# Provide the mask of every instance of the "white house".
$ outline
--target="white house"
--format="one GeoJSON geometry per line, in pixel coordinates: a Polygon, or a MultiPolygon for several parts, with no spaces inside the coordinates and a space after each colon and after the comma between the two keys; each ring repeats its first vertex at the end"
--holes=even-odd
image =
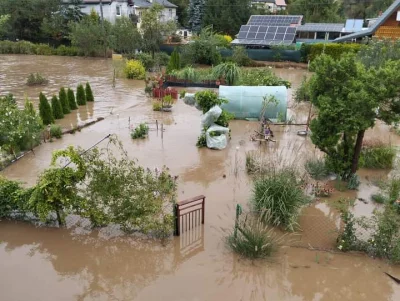
{"type": "MultiPolygon", "coordinates": [[[[151,7],[153,4],[157,3],[165,7],[160,16],[160,21],[165,21],[176,20],[176,12],[177,6],[173,4],[166,0],[102,0],[103,6],[103,12],[104,18],[114,24],[116,19],[122,16],[128,17],[137,16],[138,23],[138,27],[140,28],[141,18],[142,12],[151,7]]],[[[82,2],[81,11],[86,14],[90,14],[91,10],[94,9],[100,16],[100,0],[83,0],[82,2]]]]}
{"type": "Polygon", "coordinates": [[[281,10],[286,10],[286,5],[287,7],[285,0],[252,0],[251,4],[256,7],[265,9],[272,13],[274,13],[281,10]]]}

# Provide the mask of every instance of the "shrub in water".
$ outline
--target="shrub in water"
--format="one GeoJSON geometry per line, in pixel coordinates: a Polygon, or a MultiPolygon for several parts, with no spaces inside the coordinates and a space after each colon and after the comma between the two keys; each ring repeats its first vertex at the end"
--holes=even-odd
{"type": "Polygon", "coordinates": [[[54,95],[52,98],[51,103],[52,105],[53,115],[55,119],[62,119],[64,116],[61,103],[60,102],[58,98],[54,95]]]}
{"type": "Polygon", "coordinates": [[[127,78],[130,79],[137,79],[141,80],[145,79],[146,72],[144,67],[142,63],[140,61],[136,60],[128,60],[126,63],[124,70],[124,72],[127,78]]]}
{"type": "Polygon", "coordinates": [[[375,145],[373,146],[368,146],[363,148],[361,152],[360,159],[360,167],[368,168],[385,169],[392,169],[396,153],[395,149],[389,146],[381,145],[375,145]]]}
{"type": "Polygon", "coordinates": [[[66,92],[64,87],[62,87],[59,92],[59,100],[61,104],[63,112],[63,114],[69,114],[70,112],[70,108],[69,103],[66,92]]]}
{"type": "Polygon", "coordinates": [[[212,91],[207,90],[205,91],[197,92],[195,95],[196,102],[199,107],[202,111],[203,113],[207,113],[210,109],[216,105],[220,105],[227,102],[228,101],[217,97],[219,96],[216,93],[212,91]]]}
{"type": "Polygon", "coordinates": [[[277,248],[278,244],[283,241],[283,236],[280,236],[273,231],[273,229],[268,226],[268,220],[271,216],[267,213],[260,216],[253,216],[248,214],[240,218],[232,234],[227,239],[227,243],[230,248],[231,249],[242,256],[252,259],[265,258],[270,257],[277,248]]]}
{"type": "Polygon", "coordinates": [[[196,144],[196,146],[199,148],[208,146],[207,145],[206,138],[206,134],[204,133],[202,133],[198,138],[198,140],[196,144]]]}
{"type": "Polygon", "coordinates": [[[35,73],[31,73],[28,78],[27,81],[27,85],[31,86],[40,85],[44,85],[48,84],[48,80],[40,74],[39,73],[33,74],[35,73]]]}
{"type": "Polygon", "coordinates": [[[41,92],[39,96],[39,114],[42,120],[44,125],[48,125],[54,122],[54,118],[53,114],[52,109],[45,95],[41,92]]]}
{"type": "Polygon", "coordinates": [[[146,138],[145,137],[147,136],[149,129],[148,125],[145,123],[140,123],[138,127],[137,126],[131,134],[132,139],[146,138]]]}
{"type": "Polygon", "coordinates": [[[276,226],[280,225],[291,231],[294,231],[297,224],[297,220],[302,206],[309,202],[309,198],[305,194],[298,181],[294,170],[289,168],[284,168],[280,170],[276,170],[262,176],[255,180],[253,188],[253,194],[252,201],[255,209],[259,211],[268,210],[271,215],[271,223],[276,226]]]}
{"type": "Polygon", "coordinates": [[[162,109],[162,104],[159,102],[154,102],[153,105],[153,111],[161,111],[162,109]]]}
{"type": "Polygon", "coordinates": [[[328,170],[326,166],[325,161],[322,159],[308,159],[305,164],[305,168],[308,173],[313,179],[317,180],[321,180],[327,177],[328,175],[328,170]]]}
{"type": "Polygon", "coordinates": [[[82,84],[79,84],[77,88],[76,98],[78,106],[85,105],[86,105],[86,99],[85,92],[84,88],[82,84]]]}
{"type": "Polygon", "coordinates": [[[16,217],[15,214],[22,215],[28,208],[28,203],[30,196],[32,192],[32,189],[24,189],[19,182],[9,180],[5,178],[0,175],[0,218],[6,218],[11,216],[16,217]]]}
{"type": "Polygon", "coordinates": [[[89,82],[87,82],[85,87],[86,101],[89,102],[94,102],[94,98],[92,90],[90,85],[89,82]]]}
{"type": "Polygon", "coordinates": [[[379,193],[377,194],[375,194],[371,195],[371,199],[375,202],[381,204],[385,203],[386,201],[386,200],[385,196],[379,193]]]}
{"type": "Polygon", "coordinates": [[[73,110],[77,109],[78,107],[76,103],[75,96],[73,90],[70,88],[68,88],[67,96],[69,104],[70,109],[73,110]]]}
{"type": "Polygon", "coordinates": [[[50,133],[51,137],[60,138],[62,137],[62,130],[60,125],[52,124],[50,128],[50,133]]]}
{"type": "Polygon", "coordinates": [[[146,53],[140,53],[136,55],[135,54],[135,59],[141,62],[145,70],[149,70],[153,68],[154,68],[155,62],[155,61],[150,54],[146,53]]]}

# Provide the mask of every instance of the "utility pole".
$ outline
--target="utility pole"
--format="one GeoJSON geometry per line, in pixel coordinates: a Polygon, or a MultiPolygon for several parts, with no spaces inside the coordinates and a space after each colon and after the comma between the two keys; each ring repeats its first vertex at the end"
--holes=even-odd
{"type": "Polygon", "coordinates": [[[103,7],[103,3],[102,0],[100,0],[100,6],[101,22],[103,38],[104,48],[104,56],[106,59],[107,55],[107,40],[105,32],[104,21],[103,7]]]}

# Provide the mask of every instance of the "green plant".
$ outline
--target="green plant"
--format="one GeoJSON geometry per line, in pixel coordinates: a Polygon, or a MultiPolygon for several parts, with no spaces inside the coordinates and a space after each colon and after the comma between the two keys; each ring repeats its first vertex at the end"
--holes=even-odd
{"type": "Polygon", "coordinates": [[[305,168],[308,173],[313,179],[317,180],[321,180],[327,177],[329,173],[324,160],[322,159],[317,158],[315,159],[308,159],[305,164],[305,168]]]}
{"type": "Polygon", "coordinates": [[[285,86],[290,89],[291,83],[288,81],[280,78],[274,74],[270,70],[264,69],[253,68],[251,69],[245,69],[241,71],[240,81],[236,84],[246,86],[285,86]]]}
{"type": "Polygon", "coordinates": [[[43,85],[47,85],[49,81],[44,77],[41,74],[37,73],[36,74],[32,73],[28,76],[27,83],[28,86],[43,85]]]}
{"type": "Polygon", "coordinates": [[[60,125],[52,124],[50,128],[50,133],[51,137],[60,138],[62,137],[62,129],[60,125]]]}
{"type": "Polygon", "coordinates": [[[308,203],[309,199],[305,194],[301,187],[300,183],[297,178],[295,170],[291,168],[282,168],[284,169],[272,171],[261,176],[254,181],[252,201],[254,208],[258,211],[268,210],[271,215],[271,223],[276,226],[282,226],[288,230],[294,231],[297,225],[297,219],[300,213],[301,207],[308,203]]]}
{"type": "Polygon", "coordinates": [[[223,127],[227,127],[229,126],[229,122],[235,118],[235,115],[226,111],[227,110],[222,110],[222,112],[220,116],[215,123],[215,124],[219,125],[223,127]]]}
{"type": "Polygon", "coordinates": [[[151,95],[153,91],[153,88],[150,86],[146,86],[145,89],[145,93],[151,95]]]}
{"type": "Polygon", "coordinates": [[[180,59],[180,55],[176,48],[175,48],[171,55],[170,59],[168,63],[167,69],[167,73],[169,73],[174,70],[179,70],[181,66],[180,59]]]}
{"type": "Polygon", "coordinates": [[[195,82],[198,78],[198,74],[196,70],[190,66],[188,66],[184,68],[178,73],[180,78],[184,79],[187,81],[195,82]]]}
{"type": "Polygon", "coordinates": [[[78,109],[78,106],[77,106],[74,93],[72,89],[68,88],[67,96],[70,108],[72,110],[78,109]]]}
{"type": "Polygon", "coordinates": [[[69,102],[67,96],[67,94],[64,87],[62,87],[59,92],[59,100],[61,104],[62,108],[63,114],[69,114],[70,112],[69,102]]]}
{"type": "Polygon", "coordinates": [[[251,65],[251,61],[252,61],[248,56],[246,49],[242,46],[238,46],[234,48],[232,56],[232,60],[239,66],[247,66],[251,65]]]}
{"type": "Polygon", "coordinates": [[[85,90],[82,84],[79,84],[77,87],[76,99],[77,103],[79,106],[86,105],[86,99],[85,90]]]}
{"type": "Polygon", "coordinates": [[[219,98],[218,99],[218,95],[215,92],[207,90],[203,91],[200,91],[195,94],[195,99],[197,104],[202,111],[204,113],[208,112],[211,108],[217,105],[219,106],[224,103],[227,103],[227,100],[219,98]]]}
{"type": "Polygon", "coordinates": [[[18,216],[24,215],[28,209],[27,202],[29,198],[32,191],[31,189],[24,189],[19,182],[9,180],[1,176],[0,177],[0,218],[15,218],[18,216]]]}
{"type": "Polygon", "coordinates": [[[269,214],[263,214],[263,218],[247,214],[244,216],[239,218],[232,233],[227,238],[227,243],[230,249],[244,257],[252,259],[260,259],[270,257],[276,251],[278,246],[283,240],[283,236],[276,233],[273,228],[270,228],[267,223],[272,221],[268,219],[269,214]]]}
{"type": "Polygon", "coordinates": [[[218,65],[214,67],[213,72],[216,77],[221,79],[225,79],[228,85],[232,86],[240,80],[241,71],[239,67],[235,63],[231,62],[226,62],[228,63],[223,63],[218,65]]]}
{"type": "Polygon", "coordinates": [[[173,99],[171,95],[167,95],[163,97],[162,103],[164,107],[171,107],[173,103],[173,99]]]}
{"type": "Polygon", "coordinates": [[[392,169],[393,165],[396,154],[395,148],[389,146],[379,145],[375,145],[377,146],[365,147],[363,148],[360,155],[360,164],[359,162],[360,167],[368,168],[381,169],[392,169]]]}
{"type": "Polygon", "coordinates": [[[384,204],[386,202],[386,198],[383,194],[377,193],[379,194],[375,194],[371,195],[371,199],[375,202],[380,204],[384,204]]]}
{"type": "Polygon", "coordinates": [[[347,188],[351,190],[355,190],[358,189],[359,185],[360,185],[360,181],[358,176],[356,174],[352,174],[348,179],[347,188]]]}
{"type": "Polygon", "coordinates": [[[337,248],[342,251],[356,250],[359,249],[357,236],[356,235],[356,222],[353,214],[351,213],[347,210],[341,213],[341,215],[342,221],[344,225],[344,229],[343,230],[338,237],[337,242],[337,248]]]}
{"type": "Polygon", "coordinates": [[[125,76],[129,79],[136,79],[141,80],[145,79],[146,72],[144,67],[142,63],[140,61],[136,60],[128,60],[125,65],[124,70],[125,76]]]}
{"type": "Polygon", "coordinates": [[[147,53],[139,53],[135,55],[135,59],[141,62],[141,63],[145,69],[145,70],[149,70],[155,67],[155,61],[151,55],[147,53]]]}
{"type": "Polygon", "coordinates": [[[90,85],[89,82],[87,82],[85,87],[85,91],[86,101],[89,102],[94,102],[94,98],[92,90],[90,85]]]}
{"type": "Polygon", "coordinates": [[[41,92],[39,96],[39,113],[44,125],[48,125],[54,122],[54,118],[53,114],[52,109],[45,95],[41,92]]]}
{"type": "Polygon", "coordinates": [[[186,90],[181,90],[179,93],[179,98],[181,98],[181,99],[185,97],[186,93],[186,90]]]}
{"type": "Polygon", "coordinates": [[[134,129],[131,133],[132,140],[133,139],[145,138],[148,134],[149,128],[147,124],[146,123],[142,123],[134,129]]]}
{"type": "Polygon", "coordinates": [[[313,61],[319,56],[323,54],[327,55],[331,57],[336,60],[340,59],[341,58],[343,54],[350,53],[356,53],[360,50],[361,46],[360,44],[353,43],[349,44],[331,43],[318,43],[310,45],[308,54],[307,59],[312,62],[313,61]]]}
{"type": "Polygon", "coordinates": [[[62,106],[57,96],[53,95],[51,102],[52,109],[54,118],[56,119],[60,119],[64,118],[64,116],[62,106]]]}
{"type": "Polygon", "coordinates": [[[153,102],[152,108],[153,106],[153,111],[161,111],[162,109],[162,104],[160,102],[156,101],[157,102],[153,102]]]}
{"type": "Polygon", "coordinates": [[[206,135],[204,131],[198,138],[196,145],[199,148],[205,147],[207,146],[206,135]]]}
{"type": "Polygon", "coordinates": [[[154,57],[155,63],[155,65],[159,67],[162,66],[167,66],[169,62],[170,58],[170,57],[167,53],[163,52],[157,52],[154,57]]]}

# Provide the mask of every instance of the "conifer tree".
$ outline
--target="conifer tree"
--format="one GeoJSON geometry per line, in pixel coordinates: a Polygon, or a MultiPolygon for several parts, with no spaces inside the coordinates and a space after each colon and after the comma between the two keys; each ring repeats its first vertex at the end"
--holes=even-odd
{"type": "Polygon", "coordinates": [[[94,98],[92,90],[90,85],[88,81],[86,84],[85,90],[86,98],[87,103],[88,102],[94,102],[94,98]]]}
{"type": "Polygon", "coordinates": [[[76,103],[75,96],[73,90],[70,88],[68,88],[67,96],[69,104],[71,110],[74,110],[78,108],[77,104],[76,103]]]}
{"type": "Polygon", "coordinates": [[[52,109],[45,95],[41,92],[39,96],[39,113],[44,125],[48,125],[54,122],[54,118],[53,114],[52,109]]]}
{"type": "Polygon", "coordinates": [[[86,105],[86,98],[84,88],[82,84],[79,84],[77,88],[76,98],[78,106],[85,105],[86,105]]]}
{"type": "Polygon", "coordinates": [[[61,103],[60,102],[56,95],[53,95],[51,102],[52,104],[53,115],[55,119],[62,119],[64,116],[61,103]]]}
{"type": "Polygon", "coordinates": [[[201,30],[205,8],[205,4],[206,0],[190,0],[188,11],[188,15],[189,19],[188,23],[191,30],[197,33],[201,31],[201,30]]]}
{"type": "Polygon", "coordinates": [[[61,104],[63,112],[63,114],[69,114],[70,112],[69,102],[68,101],[66,92],[64,87],[62,87],[59,92],[59,100],[61,104]]]}

